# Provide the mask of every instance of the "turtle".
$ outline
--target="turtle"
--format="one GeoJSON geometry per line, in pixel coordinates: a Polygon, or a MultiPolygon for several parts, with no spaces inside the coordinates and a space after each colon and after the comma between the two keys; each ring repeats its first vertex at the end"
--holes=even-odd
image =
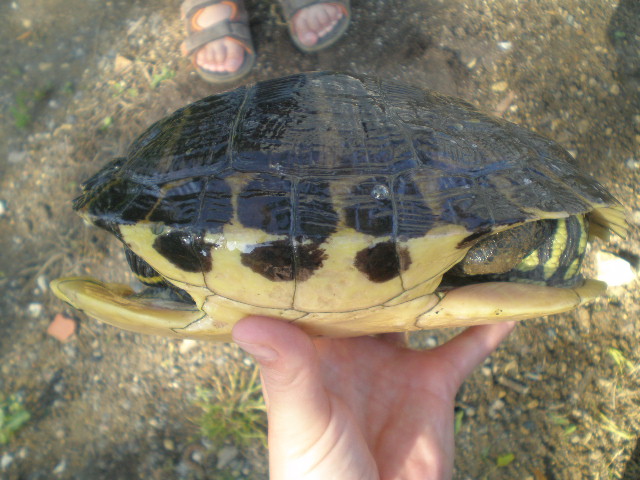
{"type": "Polygon", "coordinates": [[[606,284],[582,277],[581,266],[590,237],[608,238],[611,231],[624,237],[627,227],[623,206],[558,144],[516,124],[485,114],[465,101],[425,89],[371,76],[331,72],[308,72],[267,80],[201,99],[154,123],[132,143],[126,156],[114,159],[86,182],[73,207],[87,221],[112,233],[124,246],[129,266],[146,288],[138,294],[128,285],[104,283],[88,277],[60,278],[51,283],[53,293],[91,317],[131,331],[187,338],[227,341],[234,323],[248,315],[276,316],[298,325],[312,335],[341,337],[469,325],[531,318],[568,311],[603,294],[606,284]]]}

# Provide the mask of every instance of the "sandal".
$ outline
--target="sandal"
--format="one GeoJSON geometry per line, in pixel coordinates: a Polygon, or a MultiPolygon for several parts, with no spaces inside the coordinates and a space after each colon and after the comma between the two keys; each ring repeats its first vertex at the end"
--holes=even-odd
{"type": "Polygon", "coordinates": [[[222,83],[234,81],[247,74],[254,65],[256,57],[248,24],[248,15],[242,0],[185,0],[181,6],[182,16],[185,21],[187,37],[182,46],[183,55],[190,56],[198,74],[205,80],[214,83],[222,83]],[[225,37],[229,37],[241,45],[245,51],[243,63],[238,70],[231,72],[220,72],[207,70],[199,66],[196,62],[196,52],[205,45],[213,41],[225,37]],[[197,22],[198,17],[205,7],[221,3],[229,5],[232,9],[231,17],[207,27],[200,27],[197,22]]]}
{"type": "Polygon", "coordinates": [[[306,53],[314,52],[328,47],[337,41],[344,33],[348,27],[351,17],[350,4],[350,0],[280,0],[289,29],[290,35],[297,48],[306,53]],[[302,44],[299,40],[293,28],[292,20],[295,14],[300,10],[309,6],[323,3],[335,4],[344,12],[342,17],[330,32],[319,38],[315,45],[309,46],[302,44]]]}

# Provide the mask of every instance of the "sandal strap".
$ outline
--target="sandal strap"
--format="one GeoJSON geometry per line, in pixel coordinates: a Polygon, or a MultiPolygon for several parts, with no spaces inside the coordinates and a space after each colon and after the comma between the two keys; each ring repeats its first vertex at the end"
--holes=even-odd
{"type": "Polygon", "coordinates": [[[285,17],[287,20],[291,20],[295,13],[299,10],[315,4],[324,3],[338,4],[347,14],[349,10],[349,0],[279,0],[284,12],[285,17]]]}
{"type": "Polygon", "coordinates": [[[181,9],[182,17],[190,21],[191,17],[197,12],[203,8],[221,3],[235,3],[237,8],[237,12],[242,15],[241,11],[246,13],[244,6],[243,0],[186,0],[181,4],[181,9]]]}
{"type": "Polygon", "coordinates": [[[247,23],[235,22],[226,20],[194,32],[190,32],[183,45],[186,56],[190,56],[201,47],[215,40],[226,37],[232,37],[241,43],[248,53],[253,53],[253,49],[250,31],[247,23]]]}

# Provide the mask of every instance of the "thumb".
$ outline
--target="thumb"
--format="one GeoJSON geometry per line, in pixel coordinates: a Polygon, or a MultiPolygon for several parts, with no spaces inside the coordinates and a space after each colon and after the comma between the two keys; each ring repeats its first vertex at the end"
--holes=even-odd
{"type": "Polygon", "coordinates": [[[270,449],[277,448],[279,441],[285,441],[289,446],[294,445],[302,450],[315,443],[325,430],[330,420],[331,412],[330,401],[324,388],[317,352],[309,336],[296,326],[282,320],[263,317],[248,317],[238,322],[233,328],[232,335],[235,342],[244,350],[253,356],[260,366],[263,384],[263,391],[268,401],[268,412],[270,449]]]}

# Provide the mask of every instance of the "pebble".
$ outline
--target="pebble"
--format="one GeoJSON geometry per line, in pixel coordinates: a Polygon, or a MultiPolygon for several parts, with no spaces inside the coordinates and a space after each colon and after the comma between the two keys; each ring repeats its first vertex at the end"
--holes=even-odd
{"type": "Polygon", "coordinates": [[[52,473],[56,475],[60,475],[65,471],[66,467],[66,461],[67,460],[63,459],[55,466],[52,473]]]}
{"type": "Polygon", "coordinates": [[[6,201],[2,200],[0,200],[0,217],[1,217],[5,216],[6,212],[6,201]]]}
{"type": "Polygon", "coordinates": [[[41,314],[43,310],[43,307],[41,303],[33,302],[28,304],[27,310],[29,315],[33,318],[38,318],[41,314]]]}
{"type": "Polygon", "coordinates": [[[179,351],[181,354],[185,354],[188,352],[197,345],[197,341],[195,340],[189,339],[185,339],[183,340],[182,340],[179,346],[179,351]]]}
{"type": "Polygon", "coordinates": [[[640,226],[640,210],[635,210],[630,213],[629,218],[630,222],[638,226],[640,226]]]}
{"type": "Polygon", "coordinates": [[[7,452],[5,452],[0,459],[0,469],[2,470],[6,470],[10,465],[13,461],[13,455],[12,455],[7,452]]]}
{"type": "Polygon", "coordinates": [[[25,151],[11,151],[8,153],[7,160],[8,162],[14,164],[21,163],[27,159],[28,155],[29,154],[25,151]]]}
{"type": "Polygon", "coordinates": [[[498,81],[491,86],[492,91],[497,92],[502,92],[506,91],[508,87],[508,83],[505,81],[498,81]]]}
{"type": "Polygon", "coordinates": [[[627,168],[635,170],[640,169],[640,160],[638,160],[632,157],[629,158],[625,160],[625,164],[627,168]]]}
{"type": "Polygon", "coordinates": [[[431,348],[433,348],[437,346],[438,342],[436,337],[432,336],[429,336],[425,341],[425,343],[426,347],[431,348]]]}
{"type": "Polygon", "coordinates": [[[175,449],[175,445],[172,439],[166,438],[165,438],[163,442],[163,447],[168,451],[172,451],[175,449]]]}
{"type": "Polygon", "coordinates": [[[234,446],[225,446],[220,449],[217,455],[217,469],[221,470],[225,468],[228,464],[234,460],[238,454],[238,449],[234,446]]]}
{"type": "Polygon", "coordinates": [[[596,255],[596,278],[601,281],[604,281],[607,285],[612,287],[624,285],[630,283],[636,278],[636,274],[628,261],[614,254],[607,252],[599,251],[596,255]]]}
{"type": "Polygon", "coordinates": [[[41,293],[45,293],[48,289],[48,281],[45,275],[39,275],[36,280],[36,284],[41,293]]]}
{"type": "Polygon", "coordinates": [[[512,49],[513,46],[511,41],[502,41],[502,42],[498,42],[498,46],[501,50],[506,51],[508,51],[512,49]]]}
{"type": "Polygon", "coordinates": [[[609,90],[609,92],[613,95],[618,95],[620,92],[620,88],[618,84],[616,83],[614,84],[612,84],[609,90]]]}
{"type": "Polygon", "coordinates": [[[491,418],[495,418],[497,415],[498,411],[503,409],[505,405],[505,403],[502,399],[498,399],[493,402],[489,408],[488,414],[491,418]]]}

